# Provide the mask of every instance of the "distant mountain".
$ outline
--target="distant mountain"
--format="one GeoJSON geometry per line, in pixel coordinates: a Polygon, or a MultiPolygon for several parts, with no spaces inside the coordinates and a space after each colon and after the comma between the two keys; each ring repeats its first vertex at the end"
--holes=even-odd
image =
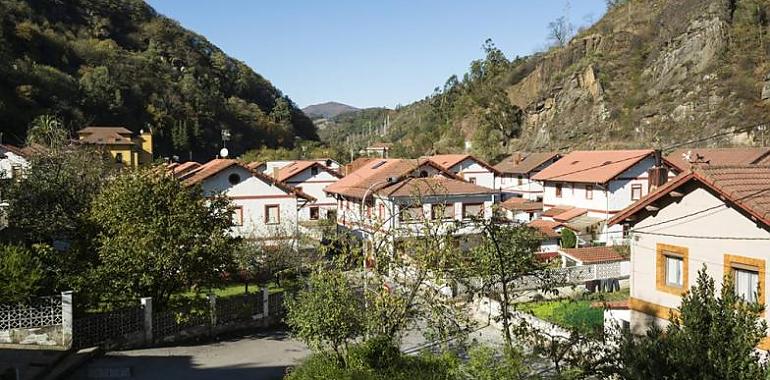
{"type": "Polygon", "coordinates": [[[304,108],[302,110],[306,115],[312,119],[323,118],[330,119],[347,112],[350,112],[359,110],[358,108],[348,105],[336,102],[327,102],[319,104],[311,105],[304,108]]]}
{"type": "Polygon", "coordinates": [[[227,147],[235,154],[259,147],[292,147],[298,140],[318,140],[317,131],[311,120],[286,96],[266,79],[241,62],[228,56],[204,37],[186,29],[177,22],[158,13],[142,0],[98,1],[88,0],[42,1],[0,0],[0,118],[5,141],[16,144],[23,144],[30,121],[40,114],[59,115],[71,131],[90,125],[121,125],[135,132],[150,127],[153,131],[156,154],[163,156],[175,154],[186,157],[189,152],[198,160],[213,156],[221,146],[222,129],[228,129],[232,135],[227,147]]]}

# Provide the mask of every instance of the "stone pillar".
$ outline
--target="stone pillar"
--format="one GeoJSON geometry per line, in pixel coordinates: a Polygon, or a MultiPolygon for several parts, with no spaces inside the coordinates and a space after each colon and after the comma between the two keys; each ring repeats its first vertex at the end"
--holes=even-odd
{"type": "Polygon", "coordinates": [[[62,301],[62,345],[67,349],[72,348],[73,336],[73,291],[66,291],[61,293],[62,301]]]}
{"type": "Polygon", "coordinates": [[[152,317],[153,313],[152,302],[152,297],[144,297],[140,299],[143,310],[143,328],[144,334],[145,344],[152,344],[154,338],[153,335],[153,321],[152,317]]]}
{"type": "Polygon", "coordinates": [[[267,287],[263,287],[265,288],[262,288],[263,302],[263,319],[266,319],[269,315],[269,290],[267,287]]]}

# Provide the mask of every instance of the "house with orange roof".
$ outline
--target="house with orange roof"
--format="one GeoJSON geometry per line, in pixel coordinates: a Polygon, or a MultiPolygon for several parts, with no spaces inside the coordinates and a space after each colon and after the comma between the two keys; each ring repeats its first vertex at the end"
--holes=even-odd
{"type": "Polygon", "coordinates": [[[517,223],[527,223],[539,218],[542,213],[542,202],[537,202],[522,198],[513,197],[501,203],[500,204],[500,209],[506,220],[517,223]]]}
{"type": "Polygon", "coordinates": [[[117,165],[133,167],[152,163],[153,157],[153,147],[152,132],[143,130],[136,134],[127,128],[119,126],[90,126],[77,131],[78,139],[76,143],[94,146],[110,155],[117,165]]]}
{"type": "Polygon", "coordinates": [[[312,203],[300,210],[299,222],[312,222],[324,219],[331,219],[336,220],[337,201],[334,197],[324,191],[326,187],[338,181],[343,176],[336,170],[332,168],[336,165],[331,164],[327,165],[327,161],[310,160],[306,161],[292,161],[278,169],[275,165],[271,176],[281,182],[301,190],[315,199],[312,203]]]}
{"type": "MultiPolygon", "coordinates": [[[[698,271],[702,268],[717,282],[717,292],[721,288],[724,275],[733,275],[735,293],[747,301],[770,304],[766,286],[768,280],[767,261],[770,242],[770,165],[708,165],[693,167],[661,186],[610,219],[609,224],[623,227],[630,233],[631,275],[631,290],[629,302],[631,331],[642,334],[652,324],[665,325],[672,314],[676,314],[684,293],[695,284],[698,271]]],[[[760,348],[770,350],[770,338],[762,341],[760,348]]],[[[761,317],[770,323],[770,314],[764,313],[761,317]]]]}
{"type": "Polygon", "coordinates": [[[337,224],[362,238],[369,241],[388,234],[394,234],[406,238],[421,236],[423,227],[431,220],[434,225],[447,226],[461,226],[453,233],[460,234],[474,234],[480,231],[474,222],[475,218],[491,219],[493,215],[493,205],[499,201],[499,192],[470,182],[440,166],[431,160],[391,159],[374,159],[328,187],[324,190],[337,198],[337,224]]]}
{"type": "Polygon", "coordinates": [[[597,242],[611,244],[620,244],[623,238],[623,229],[619,226],[610,229],[606,222],[635,201],[645,196],[651,189],[665,182],[673,173],[667,163],[653,150],[618,150],[616,151],[573,151],[538,173],[531,178],[543,184],[543,198],[544,216],[549,215],[549,209],[565,210],[561,213],[574,209],[567,215],[563,215],[561,219],[574,218],[585,216],[594,220],[597,225],[593,227],[597,242]]]}
{"type": "Polygon", "coordinates": [[[249,168],[245,164],[233,159],[214,159],[178,177],[185,186],[200,186],[205,196],[213,196],[217,194],[223,194],[231,200],[235,208],[233,212],[233,233],[245,239],[263,243],[267,245],[290,244],[297,244],[300,231],[299,224],[299,213],[316,199],[298,189],[249,168]]]}
{"type": "Polygon", "coordinates": [[[478,158],[468,154],[442,154],[425,157],[444,169],[461,177],[468,182],[491,189],[495,189],[496,178],[499,174],[497,170],[486,162],[478,158]]]}
{"type": "Polygon", "coordinates": [[[561,158],[561,154],[557,152],[517,152],[506,158],[493,167],[500,173],[496,178],[496,187],[501,190],[504,201],[511,197],[519,197],[534,201],[542,202],[543,196],[543,187],[541,182],[533,180],[532,177],[561,158]]]}
{"type": "Polygon", "coordinates": [[[737,147],[735,148],[685,148],[674,150],[666,156],[666,160],[682,172],[686,171],[694,166],[715,165],[770,165],[770,147],[737,147]]]}

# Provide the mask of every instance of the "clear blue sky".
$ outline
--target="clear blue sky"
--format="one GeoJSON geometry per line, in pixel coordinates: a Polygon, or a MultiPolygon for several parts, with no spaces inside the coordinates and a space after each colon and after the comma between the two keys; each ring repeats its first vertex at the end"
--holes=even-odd
{"type": "Polygon", "coordinates": [[[567,8],[567,0],[338,0],[283,0],[279,1],[247,0],[198,1],[184,0],[147,0],[157,11],[180,22],[183,26],[205,36],[228,54],[244,62],[269,80],[301,106],[328,101],[337,101],[359,107],[386,106],[391,107],[421,99],[453,74],[460,76],[466,71],[471,60],[483,57],[481,46],[485,39],[492,38],[508,57],[531,54],[546,45],[548,23],[567,13],[576,27],[600,18],[605,10],[605,0],[571,0],[567,8]]]}

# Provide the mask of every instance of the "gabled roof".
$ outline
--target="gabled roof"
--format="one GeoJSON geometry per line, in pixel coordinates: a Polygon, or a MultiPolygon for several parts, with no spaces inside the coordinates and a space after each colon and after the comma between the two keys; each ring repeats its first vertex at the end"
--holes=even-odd
{"type": "Polygon", "coordinates": [[[563,248],[559,251],[572,258],[580,261],[584,264],[592,264],[623,261],[629,260],[612,247],[604,246],[598,246],[596,247],[570,248],[563,248]]]}
{"type": "Polygon", "coordinates": [[[256,170],[260,168],[261,166],[265,165],[265,162],[259,161],[253,161],[255,162],[251,162],[246,165],[249,169],[256,170]]]}
{"type": "Polygon", "coordinates": [[[376,191],[389,185],[388,179],[392,178],[398,181],[402,180],[414,171],[419,169],[425,166],[429,166],[437,170],[447,177],[462,180],[452,173],[448,172],[436,164],[429,160],[393,159],[374,159],[324,189],[328,193],[332,193],[360,199],[364,196],[367,190],[376,191]]]}
{"type": "Polygon", "coordinates": [[[80,142],[92,144],[132,144],[133,142],[132,138],[133,132],[123,127],[102,127],[90,126],[77,131],[77,133],[80,137],[80,142]]]}
{"type": "Polygon", "coordinates": [[[590,151],[573,151],[538,173],[531,178],[540,181],[555,181],[604,184],[608,182],[629,169],[642,160],[655,154],[652,149],[645,150],[590,151]]]}
{"type": "Polygon", "coordinates": [[[183,163],[172,166],[167,167],[176,178],[182,178],[191,172],[201,167],[200,163],[193,161],[189,161],[183,163]]]}
{"type": "Polygon", "coordinates": [[[646,212],[646,207],[667,196],[672,192],[693,181],[717,193],[727,201],[741,209],[757,221],[762,223],[770,228],[770,166],[762,165],[734,165],[730,166],[713,166],[695,167],[690,170],[679,175],[630,206],[609,220],[609,225],[621,223],[633,215],[640,212],[646,212]]]}
{"type": "Polygon", "coordinates": [[[536,229],[544,235],[549,238],[558,238],[561,236],[559,232],[556,231],[557,228],[563,227],[563,224],[558,222],[542,220],[543,219],[537,219],[532,221],[527,224],[528,226],[536,229]]]}
{"type": "Polygon", "coordinates": [[[339,173],[323,165],[316,161],[294,161],[278,170],[278,175],[277,180],[284,182],[308,169],[315,167],[321,170],[325,171],[338,178],[343,177],[339,173]]]}
{"type": "Polygon", "coordinates": [[[687,148],[675,150],[666,156],[667,161],[682,171],[686,171],[693,166],[716,165],[743,165],[770,164],[770,147],[743,147],[739,148],[687,148]]]}
{"type": "Polygon", "coordinates": [[[436,155],[430,156],[425,158],[435,163],[446,170],[449,170],[456,165],[467,159],[470,159],[494,173],[499,174],[498,170],[493,167],[486,162],[472,155],[468,154],[442,154],[440,155],[436,155]]]}
{"type": "Polygon", "coordinates": [[[511,211],[522,211],[526,212],[537,211],[543,211],[543,206],[542,202],[536,202],[532,201],[522,198],[517,198],[513,197],[501,203],[501,207],[511,211]]]}
{"type": "Polygon", "coordinates": [[[499,171],[499,172],[507,174],[516,174],[525,175],[530,173],[543,164],[551,160],[561,158],[561,154],[557,152],[538,152],[532,153],[522,152],[518,152],[502,160],[502,161],[493,167],[499,171]]]}
{"type": "Polygon", "coordinates": [[[567,222],[573,219],[581,216],[587,214],[588,210],[584,208],[573,208],[553,216],[553,220],[561,222],[567,222]]]}
{"type": "Polygon", "coordinates": [[[440,195],[468,195],[497,194],[498,191],[483,187],[464,181],[451,178],[441,177],[428,177],[424,178],[408,178],[395,184],[387,186],[377,191],[380,194],[392,197],[431,196],[440,195]]]}
{"type": "Polygon", "coordinates": [[[214,159],[202,165],[191,173],[188,177],[182,180],[185,186],[190,186],[198,184],[232,166],[238,166],[250,172],[252,176],[256,177],[265,182],[274,185],[287,193],[292,194],[310,201],[314,201],[316,199],[296,188],[256,171],[250,169],[244,164],[237,160],[231,159],[214,159]]]}
{"type": "Polygon", "coordinates": [[[552,207],[547,210],[543,212],[542,216],[549,217],[554,217],[561,214],[566,212],[574,208],[573,206],[555,206],[557,207],[552,207]]]}

